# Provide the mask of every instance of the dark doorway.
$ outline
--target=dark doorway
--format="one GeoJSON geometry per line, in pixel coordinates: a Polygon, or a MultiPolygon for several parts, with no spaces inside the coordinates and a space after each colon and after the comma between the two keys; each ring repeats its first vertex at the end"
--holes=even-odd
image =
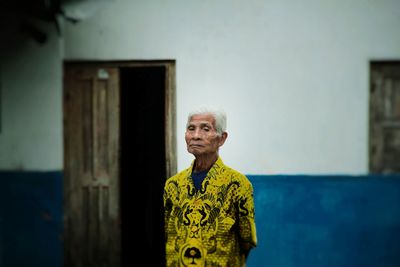
{"type": "Polygon", "coordinates": [[[120,178],[122,261],[122,267],[135,266],[140,262],[145,262],[145,266],[165,266],[163,206],[163,186],[167,175],[166,171],[165,130],[165,84],[166,68],[162,66],[144,67],[120,67],[120,124],[121,128],[120,135],[120,178]]]}

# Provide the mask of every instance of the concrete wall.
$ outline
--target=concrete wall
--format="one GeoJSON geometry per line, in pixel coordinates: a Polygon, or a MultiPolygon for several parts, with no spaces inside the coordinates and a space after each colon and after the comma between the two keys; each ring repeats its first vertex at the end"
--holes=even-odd
{"type": "Polygon", "coordinates": [[[62,106],[62,57],[63,51],[62,38],[57,32],[55,25],[24,17],[16,14],[0,12],[1,17],[0,24],[3,39],[0,45],[0,115],[0,122],[1,126],[0,135],[0,170],[61,170],[63,166],[62,106]],[[46,41],[42,44],[21,28],[27,20],[46,36],[46,41]]]}
{"type": "Polygon", "coordinates": [[[175,59],[177,63],[177,108],[178,170],[186,167],[193,158],[186,151],[183,138],[186,116],[191,109],[200,105],[213,105],[227,110],[229,137],[221,152],[225,162],[243,173],[258,174],[366,174],[368,170],[368,118],[369,62],[373,60],[400,59],[400,37],[398,33],[400,2],[395,0],[375,1],[322,1],[308,0],[297,3],[290,1],[256,1],[246,2],[234,0],[204,1],[133,1],[121,0],[103,2],[82,21],[75,24],[65,21],[60,36],[53,25],[43,23],[38,26],[48,34],[47,42],[41,45],[20,32],[15,23],[16,17],[2,18],[2,29],[8,39],[1,44],[1,102],[0,169],[49,170],[62,169],[62,59],[144,60],[151,59],[175,59]]]}
{"type": "Polygon", "coordinates": [[[348,266],[359,267],[372,267],[377,266],[394,267],[400,265],[400,245],[397,238],[400,233],[400,176],[339,176],[331,175],[319,176],[315,175],[311,176],[271,175],[267,176],[249,176],[254,188],[258,245],[250,255],[248,266],[299,267],[303,266],[326,267],[348,266]]]}
{"type": "Polygon", "coordinates": [[[400,37],[398,30],[400,23],[400,2],[395,0],[375,1],[371,0],[341,1],[241,1],[237,0],[199,1],[133,1],[112,1],[98,9],[94,15],[77,24],[65,23],[65,59],[177,59],[177,108],[178,170],[186,167],[193,158],[185,150],[184,139],[186,115],[191,109],[200,105],[213,105],[227,110],[229,138],[220,152],[226,163],[245,173],[258,174],[366,174],[368,170],[368,125],[369,61],[379,59],[400,59],[400,37]]]}
{"type": "MultiPolygon", "coordinates": [[[[400,176],[339,176],[331,175],[323,176],[259,175],[255,176],[249,175],[254,189],[258,245],[250,254],[247,266],[252,267],[272,266],[277,267],[334,267],[341,266],[364,267],[396,267],[400,265],[400,245],[398,238],[400,231],[400,176]]],[[[0,172],[0,266],[28,266],[63,267],[63,245],[62,238],[63,224],[62,195],[62,172],[0,172]]],[[[135,250],[130,250],[131,258],[140,257],[135,250]]]]}
{"type": "Polygon", "coordinates": [[[63,174],[59,171],[26,171],[22,172],[8,171],[0,171],[0,266],[5,267],[33,266],[52,267],[63,267],[63,262],[63,174]]]}

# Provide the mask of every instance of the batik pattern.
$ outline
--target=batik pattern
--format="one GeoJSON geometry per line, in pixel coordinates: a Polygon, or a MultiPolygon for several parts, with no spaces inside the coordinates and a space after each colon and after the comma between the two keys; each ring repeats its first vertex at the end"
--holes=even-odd
{"type": "Polygon", "coordinates": [[[166,261],[168,267],[177,266],[245,266],[245,256],[241,248],[242,244],[246,243],[253,247],[257,244],[254,214],[253,187],[247,177],[223,164],[222,160],[219,158],[210,170],[203,182],[200,190],[195,189],[191,176],[192,166],[167,180],[164,190],[165,223],[166,245],[166,261]]]}

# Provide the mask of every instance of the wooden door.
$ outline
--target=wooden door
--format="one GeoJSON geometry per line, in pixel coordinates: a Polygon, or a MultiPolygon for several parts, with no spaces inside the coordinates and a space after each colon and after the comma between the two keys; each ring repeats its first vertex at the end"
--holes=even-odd
{"type": "Polygon", "coordinates": [[[400,173],[400,62],[373,62],[371,66],[370,106],[370,172],[375,173],[389,174],[392,173],[400,173]]]}
{"type": "Polygon", "coordinates": [[[65,64],[64,77],[64,154],[65,158],[64,197],[64,210],[65,218],[64,227],[65,265],[74,267],[85,266],[111,267],[120,266],[120,234],[119,184],[119,68],[102,68],[65,64]]]}

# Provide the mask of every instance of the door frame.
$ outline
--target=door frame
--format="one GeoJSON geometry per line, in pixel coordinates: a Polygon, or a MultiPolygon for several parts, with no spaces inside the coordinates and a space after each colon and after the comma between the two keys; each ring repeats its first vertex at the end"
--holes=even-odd
{"type": "MultiPolygon", "coordinates": [[[[117,61],[89,60],[65,60],[63,63],[63,97],[62,101],[63,107],[63,132],[64,146],[63,150],[64,158],[64,164],[63,168],[64,174],[64,185],[70,178],[70,169],[66,167],[70,166],[70,160],[67,154],[67,147],[69,135],[67,127],[69,115],[66,108],[66,88],[68,76],[65,72],[70,68],[76,67],[92,69],[97,68],[99,69],[104,68],[116,69],[119,71],[123,68],[134,68],[161,67],[165,68],[164,90],[164,99],[165,103],[164,110],[164,127],[165,161],[165,179],[175,174],[177,170],[176,143],[176,79],[175,81],[176,66],[174,60],[143,60],[137,61],[133,60],[117,61]]],[[[118,149],[118,164],[121,164],[121,140],[119,140],[118,149]]],[[[64,213],[69,214],[70,209],[64,199],[64,213]]],[[[118,86],[118,99],[121,94],[121,84],[119,81],[118,86]]],[[[64,229],[67,224],[68,215],[64,216],[64,229]]],[[[119,173],[118,178],[119,185],[123,178],[119,173]]],[[[68,236],[64,236],[64,242],[69,243],[68,236]]],[[[69,188],[64,186],[64,196],[69,188]]],[[[118,110],[118,117],[122,116],[120,110],[118,110]]],[[[120,128],[115,130],[120,134],[120,128]]],[[[117,109],[120,109],[120,104],[118,104],[117,109]]],[[[64,251],[69,250],[65,246],[64,251]]],[[[118,194],[118,199],[122,196],[118,194]]],[[[64,231],[63,235],[67,234],[64,231]]]]}

